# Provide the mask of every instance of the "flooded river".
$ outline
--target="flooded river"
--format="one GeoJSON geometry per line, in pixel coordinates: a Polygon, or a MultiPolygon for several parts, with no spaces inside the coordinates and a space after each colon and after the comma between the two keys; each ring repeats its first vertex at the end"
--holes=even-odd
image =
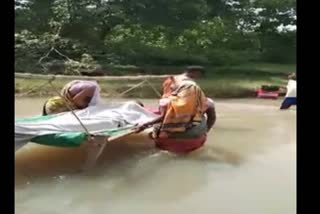
{"type": "MultiPolygon", "coordinates": [[[[241,100],[216,100],[217,117],[217,124],[210,133],[208,140],[204,148],[187,156],[181,157],[168,154],[154,149],[151,141],[142,135],[129,137],[123,140],[111,143],[106,148],[95,169],[86,173],[79,173],[78,170],[84,160],[84,152],[80,149],[63,149],[29,144],[15,155],[15,214],[22,214],[127,214],[163,213],[182,214],[197,213],[210,214],[296,214],[296,112],[295,108],[285,111],[278,110],[280,101],[247,99],[241,100]]],[[[41,113],[41,106],[44,99],[22,99],[16,99],[15,113],[17,117],[33,116],[41,113]]]]}

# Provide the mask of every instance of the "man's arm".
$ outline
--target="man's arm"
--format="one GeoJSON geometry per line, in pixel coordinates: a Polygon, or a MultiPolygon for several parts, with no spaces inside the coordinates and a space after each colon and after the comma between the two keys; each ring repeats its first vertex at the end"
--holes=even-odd
{"type": "Polygon", "coordinates": [[[160,107],[160,114],[161,112],[160,116],[150,121],[143,124],[136,128],[135,128],[137,133],[141,132],[142,131],[150,126],[154,125],[154,124],[162,122],[163,119],[165,115],[166,109],[165,107],[160,107]]]}
{"type": "Polygon", "coordinates": [[[209,107],[205,113],[206,113],[207,117],[207,131],[209,132],[210,130],[214,125],[216,121],[216,112],[214,107],[209,107]]]}

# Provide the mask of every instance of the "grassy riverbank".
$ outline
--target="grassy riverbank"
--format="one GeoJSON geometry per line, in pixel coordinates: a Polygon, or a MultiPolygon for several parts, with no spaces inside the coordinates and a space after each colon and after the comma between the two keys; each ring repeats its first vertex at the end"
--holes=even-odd
{"type": "MultiPolygon", "coordinates": [[[[295,65],[285,65],[261,64],[259,65],[246,65],[234,67],[222,68],[207,68],[207,73],[206,78],[199,80],[199,83],[208,96],[218,98],[239,98],[252,97],[256,88],[262,85],[286,85],[287,82],[286,75],[291,72],[295,71],[295,65]]],[[[143,81],[143,78],[135,80],[125,79],[112,79],[110,80],[97,77],[100,85],[101,85],[102,95],[106,97],[120,97],[127,98],[131,97],[142,98],[158,98],[156,93],[149,84],[144,84],[122,95],[120,94],[122,93],[143,81]]],[[[71,80],[61,78],[54,80],[53,84],[55,89],[51,87],[47,80],[36,78],[15,78],[15,95],[24,97],[31,96],[43,97],[48,96],[57,95],[56,89],[60,90],[63,86],[66,83],[71,80]]],[[[158,91],[161,92],[161,79],[151,79],[147,81],[158,91]]]]}

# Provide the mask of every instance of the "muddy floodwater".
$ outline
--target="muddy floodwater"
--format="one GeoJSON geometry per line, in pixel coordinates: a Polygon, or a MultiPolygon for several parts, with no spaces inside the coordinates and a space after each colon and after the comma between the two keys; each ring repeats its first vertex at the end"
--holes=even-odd
{"type": "MultiPolygon", "coordinates": [[[[83,173],[78,172],[84,158],[84,151],[80,149],[66,149],[42,146],[31,143],[15,154],[15,214],[157,214],[190,214],[296,214],[296,107],[286,111],[279,111],[280,100],[266,100],[242,99],[240,100],[216,100],[217,118],[216,125],[209,135],[208,141],[203,149],[186,156],[181,157],[158,151],[153,148],[152,142],[143,135],[133,136],[108,144],[96,167],[89,172],[83,173]]],[[[17,98],[15,102],[15,114],[17,118],[37,115],[41,113],[41,107],[45,99],[17,98]]],[[[156,103],[150,100],[146,103],[156,103]]]]}

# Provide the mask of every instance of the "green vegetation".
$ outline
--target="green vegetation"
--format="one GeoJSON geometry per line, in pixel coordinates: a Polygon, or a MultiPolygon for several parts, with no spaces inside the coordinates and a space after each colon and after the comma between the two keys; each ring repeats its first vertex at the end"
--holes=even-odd
{"type": "MultiPolygon", "coordinates": [[[[77,75],[83,72],[98,72],[105,75],[168,74],[180,73],[186,65],[195,64],[205,66],[208,73],[206,79],[199,82],[209,96],[218,97],[246,97],[254,95],[254,90],[263,84],[271,84],[278,85],[286,83],[286,74],[295,71],[296,41],[296,33],[294,28],[290,30],[288,26],[296,26],[296,0],[290,0],[151,0],[44,0],[15,0],[15,72],[51,74],[77,75]]],[[[44,96],[55,95],[54,91],[48,86],[36,88],[47,82],[37,79],[16,79],[15,90],[18,96],[44,96]]],[[[100,82],[103,94],[114,98],[140,81],[115,81],[106,80],[100,82]]],[[[147,85],[142,88],[137,88],[124,96],[129,97],[156,97],[155,93],[147,85]]],[[[60,89],[68,80],[55,80],[56,89],[60,89]]],[[[160,80],[152,80],[152,84],[160,90],[161,84],[160,80]]]]}
{"type": "MultiPolygon", "coordinates": [[[[82,71],[100,71],[108,75],[125,75],[139,73],[167,73],[166,67],[172,71],[176,67],[194,64],[203,65],[207,67],[228,66],[238,66],[252,64],[274,63],[279,64],[295,64],[296,31],[284,28],[280,32],[278,27],[296,24],[296,0],[261,0],[257,1],[245,0],[137,0],[33,0],[24,1],[15,0],[16,7],[15,32],[15,72],[77,74],[82,71]],[[53,46],[56,50],[43,58],[53,46]]],[[[249,67],[245,70],[254,71],[254,67],[249,67]]],[[[228,68],[226,72],[233,70],[228,68]]]]}

